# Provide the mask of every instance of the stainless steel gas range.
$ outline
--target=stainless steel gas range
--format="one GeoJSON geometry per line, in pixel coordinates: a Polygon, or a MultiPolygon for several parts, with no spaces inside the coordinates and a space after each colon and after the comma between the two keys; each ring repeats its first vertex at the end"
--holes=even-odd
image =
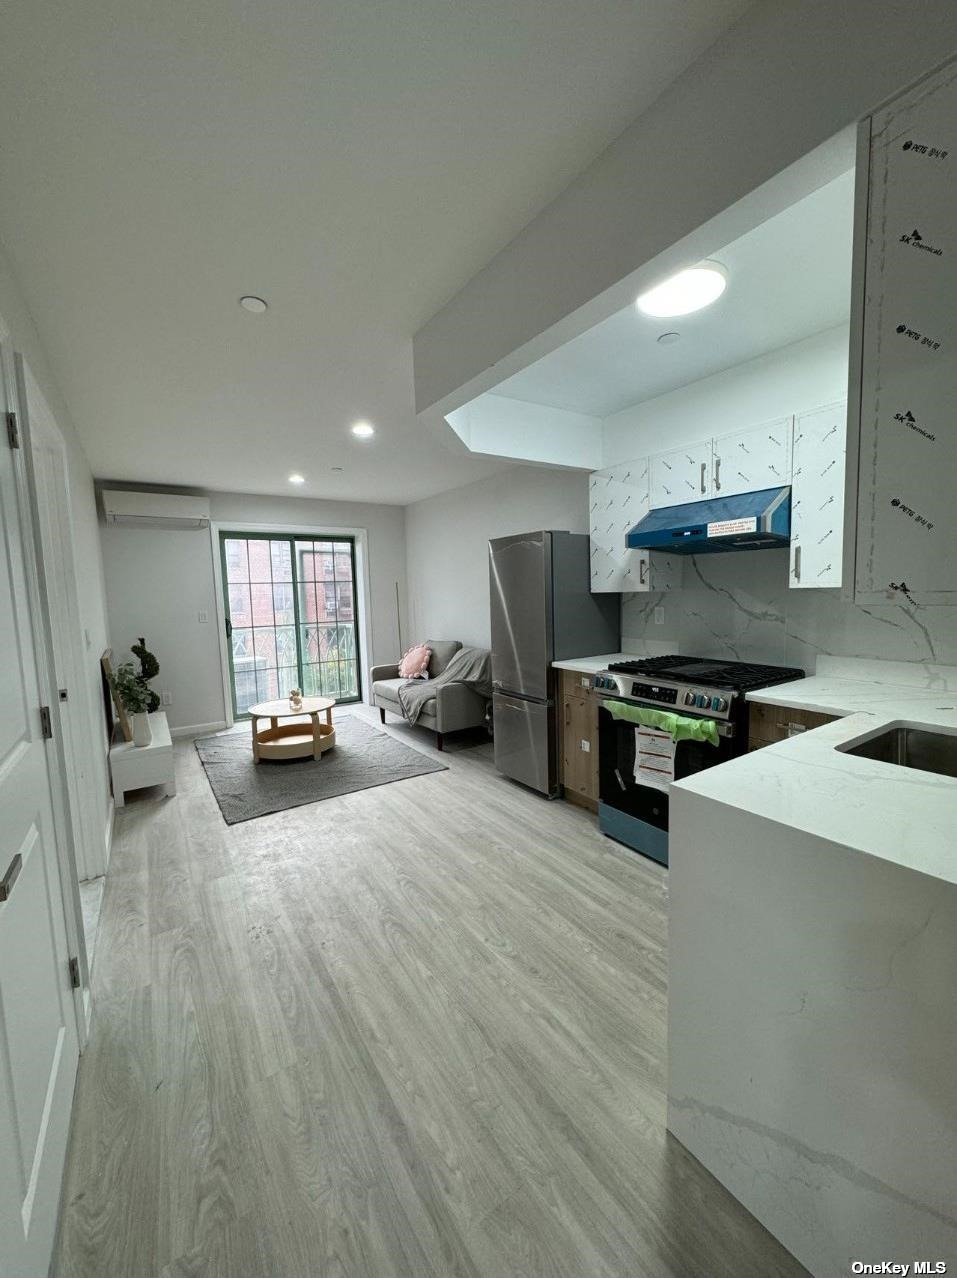
{"type": "Polygon", "coordinates": [[[668,862],[669,783],[747,752],[749,707],[745,697],[746,692],[805,677],[801,669],[674,655],[613,664],[593,678],[593,688],[603,700],[599,707],[599,825],[605,834],[667,866],[668,862]],[[692,721],[713,721],[715,733],[704,727],[711,739],[697,739],[692,735],[671,744],[665,730],[624,717],[629,706],[668,712],[692,721]]]}

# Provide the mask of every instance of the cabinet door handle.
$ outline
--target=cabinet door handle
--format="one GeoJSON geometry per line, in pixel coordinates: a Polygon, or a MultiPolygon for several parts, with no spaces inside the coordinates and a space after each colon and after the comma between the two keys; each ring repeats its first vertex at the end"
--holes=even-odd
{"type": "Polygon", "coordinates": [[[800,582],[801,578],[801,554],[802,548],[800,543],[795,546],[794,565],[794,576],[796,581],[800,582]]]}
{"type": "Polygon", "coordinates": [[[720,481],[720,471],[721,459],[720,457],[716,457],[714,465],[714,481],[715,491],[720,491],[721,486],[720,481]]]}
{"type": "Polygon", "coordinates": [[[639,565],[639,581],[643,586],[647,581],[647,576],[648,560],[645,558],[641,558],[639,565]]]}
{"type": "Polygon", "coordinates": [[[15,884],[22,868],[22,858],[19,853],[14,856],[2,880],[0,880],[0,902],[5,902],[11,895],[15,884]]]}
{"type": "Polygon", "coordinates": [[[700,490],[702,494],[706,492],[705,476],[706,472],[706,463],[702,461],[700,468],[700,490]]]}

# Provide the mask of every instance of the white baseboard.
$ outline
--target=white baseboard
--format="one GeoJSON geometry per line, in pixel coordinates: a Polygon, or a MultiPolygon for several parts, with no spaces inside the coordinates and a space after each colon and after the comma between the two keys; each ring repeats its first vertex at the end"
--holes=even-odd
{"type": "Polygon", "coordinates": [[[178,727],[170,729],[171,738],[184,738],[210,734],[226,729],[229,725],[223,720],[212,722],[178,727]]]}

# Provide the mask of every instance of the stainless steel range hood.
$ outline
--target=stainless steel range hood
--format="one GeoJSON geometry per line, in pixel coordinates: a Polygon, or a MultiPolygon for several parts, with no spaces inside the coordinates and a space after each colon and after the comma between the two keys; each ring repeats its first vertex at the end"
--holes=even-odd
{"type": "Polygon", "coordinates": [[[789,546],[790,539],[791,491],[789,485],[753,492],[742,493],[652,510],[625,535],[627,548],[665,551],[674,554],[697,554],[789,546]]]}

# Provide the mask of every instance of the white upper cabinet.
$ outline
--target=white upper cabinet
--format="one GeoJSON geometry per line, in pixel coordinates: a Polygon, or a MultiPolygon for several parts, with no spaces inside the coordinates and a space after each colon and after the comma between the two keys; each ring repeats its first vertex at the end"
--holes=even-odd
{"type": "Polygon", "coordinates": [[[645,550],[628,550],[624,542],[627,534],[650,510],[648,459],[620,464],[591,474],[589,484],[591,589],[593,593],[662,591],[672,589],[677,580],[677,566],[670,556],[652,556],[645,550]]]}
{"type": "Polygon", "coordinates": [[[712,493],[716,497],[786,485],[790,482],[792,418],[788,416],[713,440],[712,493]]]}
{"type": "Polygon", "coordinates": [[[711,495],[712,443],[710,438],[701,442],[654,456],[650,463],[650,504],[652,508],[657,508],[703,500],[711,495]]]}
{"type": "Polygon", "coordinates": [[[796,416],[794,424],[790,563],[789,584],[792,588],[839,587],[842,583],[847,405],[844,401],[796,416]]]}

